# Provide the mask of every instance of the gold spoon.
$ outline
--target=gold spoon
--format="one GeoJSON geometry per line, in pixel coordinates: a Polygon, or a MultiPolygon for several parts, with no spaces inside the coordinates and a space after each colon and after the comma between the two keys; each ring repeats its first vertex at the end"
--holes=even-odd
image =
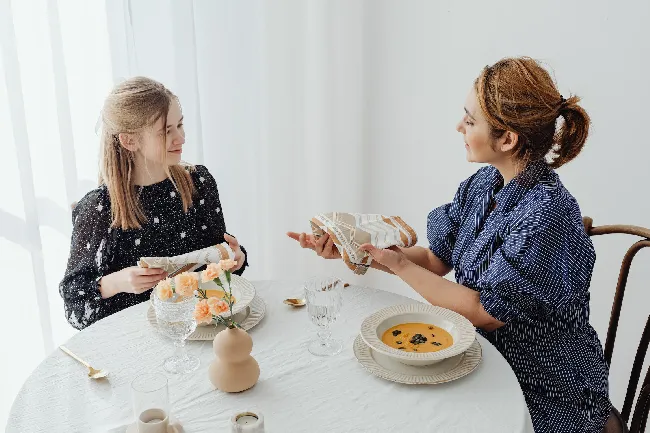
{"type": "Polygon", "coordinates": [[[293,307],[301,307],[305,305],[306,305],[306,299],[302,298],[288,298],[282,302],[293,307]]]}
{"type": "Polygon", "coordinates": [[[92,367],[85,361],[80,358],[64,346],[60,346],[60,349],[67,354],[88,368],[88,376],[93,379],[100,379],[105,378],[109,373],[103,370],[98,370],[92,367]]]}

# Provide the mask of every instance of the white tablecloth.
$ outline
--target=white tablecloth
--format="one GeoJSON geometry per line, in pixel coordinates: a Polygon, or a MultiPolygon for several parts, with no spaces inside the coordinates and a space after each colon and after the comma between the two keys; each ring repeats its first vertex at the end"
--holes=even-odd
{"type": "MultiPolygon", "coordinates": [[[[199,370],[187,376],[169,376],[173,416],[177,417],[187,432],[229,432],[229,418],[236,411],[255,407],[265,415],[266,433],[321,432],[392,432],[527,433],[533,431],[524,398],[515,376],[507,363],[490,343],[479,337],[483,350],[483,361],[473,373],[456,381],[436,386],[412,386],[393,383],[375,377],[365,371],[353,355],[352,344],[364,317],[385,306],[416,301],[389,292],[352,286],[345,289],[341,320],[333,326],[333,334],[344,341],[343,353],[331,358],[313,357],[306,349],[307,342],[316,337],[316,328],[308,319],[306,308],[294,309],[281,303],[282,299],[300,295],[300,283],[274,282],[254,282],[257,292],[267,303],[266,317],[250,333],[254,341],[253,354],[261,368],[260,379],[254,388],[239,394],[228,394],[214,390],[207,377],[207,369],[214,356],[211,341],[188,342],[188,350],[202,359],[199,370]]],[[[86,369],[58,349],[44,360],[27,380],[12,407],[6,431],[11,433],[46,432],[123,432],[132,420],[130,383],[137,375],[153,370],[163,372],[161,361],[174,351],[171,344],[153,330],[146,318],[147,302],[130,308],[105,319],[77,334],[66,343],[67,347],[96,367],[110,370],[109,381],[92,381],[86,377],[86,369]]]]}

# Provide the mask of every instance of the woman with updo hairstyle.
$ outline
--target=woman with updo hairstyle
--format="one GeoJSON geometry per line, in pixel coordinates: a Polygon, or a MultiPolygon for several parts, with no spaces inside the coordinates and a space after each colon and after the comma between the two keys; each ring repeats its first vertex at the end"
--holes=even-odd
{"type": "MultiPolygon", "coordinates": [[[[465,102],[463,116],[456,128],[463,138],[467,161],[487,164],[461,183],[452,201],[432,210],[427,219],[428,248],[421,247],[378,249],[371,245],[360,246],[374,258],[371,267],[396,275],[431,303],[460,313],[473,323],[479,333],[498,349],[514,371],[525,397],[536,433],[601,433],[613,411],[608,394],[608,368],[598,336],[589,321],[589,288],[595,260],[594,247],[584,228],[579,204],[562,183],[555,169],[573,160],[583,149],[589,133],[590,119],[576,95],[562,96],[549,73],[535,60],[525,57],[504,59],[483,69],[472,85],[465,102]],[[456,282],[442,278],[453,269],[456,282]]],[[[328,235],[316,239],[310,234],[288,233],[304,247],[311,249],[324,258],[337,259],[341,256],[328,235]]]]}

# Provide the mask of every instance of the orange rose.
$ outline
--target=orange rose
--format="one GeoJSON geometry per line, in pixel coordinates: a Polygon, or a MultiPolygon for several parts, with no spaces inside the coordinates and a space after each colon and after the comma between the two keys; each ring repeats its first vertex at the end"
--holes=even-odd
{"type": "Polygon", "coordinates": [[[221,260],[219,264],[222,269],[228,271],[229,271],[237,265],[237,262],[232,259],[223,259],[225,260],[221,260]]]}
{"type": "Polygon", "coordinates": [[[188,272],[184,272],[181,274],[176,276],[174,280],[175,282],[175,291],[181,296],[185,297],[192,296],[195,291],[198,290],[198,279],[195,273],[188,272]]]}
{"type": "Polygon", "coordinates": [[[159,298],[164,301],[169,299],[173,296],[173,292],[170,279],[166,277],[166,279],[159,282],[156,287],[156,292],[159,298]]]}
{"type": "Polygon", "coordinates": [[[213,315],[218,315],[229,310],[229,306],[226,302],[221,299],[215,297],[211,297],[206,301],[213,315]]]}
{"type": "Polygon", "coordinates": [[[204,299],[198,302],[195,307],[194,316],[195,320],[199,323],[210,323],[212,320],[212,314],[209,304],[208,306],[208,301],[204,299]]]}
{"type": "Polygon", "coordinates": [[[223,270],[220,264],[214,263],[210,263],[204,271],[202,271],[202,282],[208,282],[220,277],[223,273],[223,270]]]}

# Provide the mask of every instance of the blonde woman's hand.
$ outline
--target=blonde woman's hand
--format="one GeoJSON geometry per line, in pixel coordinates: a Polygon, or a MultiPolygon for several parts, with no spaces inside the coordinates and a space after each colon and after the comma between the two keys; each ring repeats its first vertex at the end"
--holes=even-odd
{"type": "Polygon", "coordinates": [[[225,241],[229,244],[229,247],[233,250],[234,254],[234,260],[236,264],[234,269],[231,270],[235,271],[240,270],[245,261],[245,255],[242,250],[236,238],[226,233],[224,236],[225,241]]]}
{"type": "Polygon", "coordinates": [[[108,298],[113,296],[118,293],[123,293],[140,294],[156,286],[158,282],[167,278],[167,272],[162,269],[150,268],[141,268],[137,266],[132,266],[102,277],[100,281],[100,291],[103,298],[108,298]]]}
{"type": "Polygon", "coordinates": [[[301,247],[315,251],[317,255],[326,259],[340,259],[341,257],[339,250],[327,233],[326,233],[317,240],[312,234],[289,232],[286,234],[291,238],[299,242],[301,247]]]}

